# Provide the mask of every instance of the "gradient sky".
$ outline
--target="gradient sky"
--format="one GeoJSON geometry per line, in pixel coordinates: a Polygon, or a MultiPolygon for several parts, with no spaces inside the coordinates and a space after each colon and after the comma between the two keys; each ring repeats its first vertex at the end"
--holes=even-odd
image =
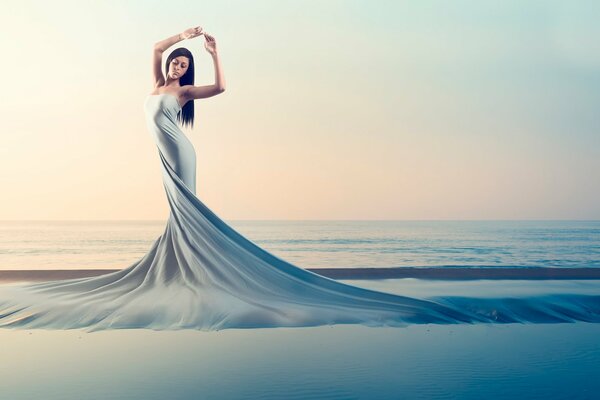
{"type": "MultiPolygon", "coordinates": [[[[156,147],[146,129],[143,111],[144,97],[152,90],[151,51],[153,43],[198,24],[217,39],[227,85],[225,94],[197,101],[195,129],[186,129],[198,153],[198,195],[203,202],[225,220],[250,219],[600,219],[600,3],[576,1],[194,1],[168,1],[19,1],[4,4],[0,18],[3,89],[0,106],[2,145],[0,149],[1,220],[167,219],[168,209],[156,147]]],[[[213,83],[212,62],[200,38],[177,43],[193,51],[197,68],[196,85],[213,83]]]]}

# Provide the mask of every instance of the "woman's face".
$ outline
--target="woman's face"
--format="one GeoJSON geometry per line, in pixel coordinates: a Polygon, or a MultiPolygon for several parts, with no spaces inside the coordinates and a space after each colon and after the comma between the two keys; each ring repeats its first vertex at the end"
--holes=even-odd
{"type": "Polygon", "coordinates": [[[189,66],[189,61],[187,57],[183,56],[179,56],[171,60],[169,67],[168,76],[172,79],[178,79],[185,74],[189,66]]]}

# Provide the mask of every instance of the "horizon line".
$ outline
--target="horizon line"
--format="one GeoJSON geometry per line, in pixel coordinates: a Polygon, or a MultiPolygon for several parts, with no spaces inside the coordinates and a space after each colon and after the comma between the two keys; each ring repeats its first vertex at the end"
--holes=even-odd
{"type": "MultiPolygon", "coordinates": [[[[370,222],[460,222],[466,221],[479,222],[484,222],[515,221],[513,222],[525,221],[570,222],[600,222],[600,219],[582,219],[560,218],[556,219],[544,218],[522,219],[430,219],[228,219],[220,218],[226,221],[270,222],[268,221],[287,222],[370,222]]],[[[0,223],[7,222],[166,222],[168,219],[13,219],[7,219],[5,220],[0,220],[0,223]]]]}

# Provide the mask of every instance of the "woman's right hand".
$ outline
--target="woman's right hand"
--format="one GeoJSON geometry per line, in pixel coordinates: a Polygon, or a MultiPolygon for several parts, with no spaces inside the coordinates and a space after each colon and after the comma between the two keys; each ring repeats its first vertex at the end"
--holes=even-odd
{"type": "Polygon", "coordinates": [[[184,39],[191,39],[195,37],[199,36],[203,34],[203,28],[199,26],[195,27],[194,27],[187,29],[181,33],[181,37],[184,39]]]}

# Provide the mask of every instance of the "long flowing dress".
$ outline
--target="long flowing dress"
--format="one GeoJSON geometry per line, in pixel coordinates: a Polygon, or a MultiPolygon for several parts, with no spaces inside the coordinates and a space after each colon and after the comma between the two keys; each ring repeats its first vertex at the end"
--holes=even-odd
{"type": "Polygon", "coordinates": [[[311,272],[282,260],[241,235],[206,207],[195,194],[196,172],[196,155],[192,144],[179,127],[176,119],[182,108],[175,96],[165,93],[147,96],[144,106],[148,128],[157,146],[170,213],[164,231],[141,259],[126,268],[100,276],[16,285],[0,285],[0,327],[60,329],[82,328],[91,331],[122,328],[179,329],[216,330],[230,328],[282,327],[353,323],[375,326],[402,326],[412,323],[512,322],[516,321],[561,322],[577,319],[592,320],[598,317],[598,298],[586,299],[585,304],[571,307],[564,313],[564,301],[538,301],[534,314],[529,304],[470,301],[461,298],[430,300],[411,298],[352,286],[311,272]],[[590,312],[590,301],[597,308],[590,312]]]}

